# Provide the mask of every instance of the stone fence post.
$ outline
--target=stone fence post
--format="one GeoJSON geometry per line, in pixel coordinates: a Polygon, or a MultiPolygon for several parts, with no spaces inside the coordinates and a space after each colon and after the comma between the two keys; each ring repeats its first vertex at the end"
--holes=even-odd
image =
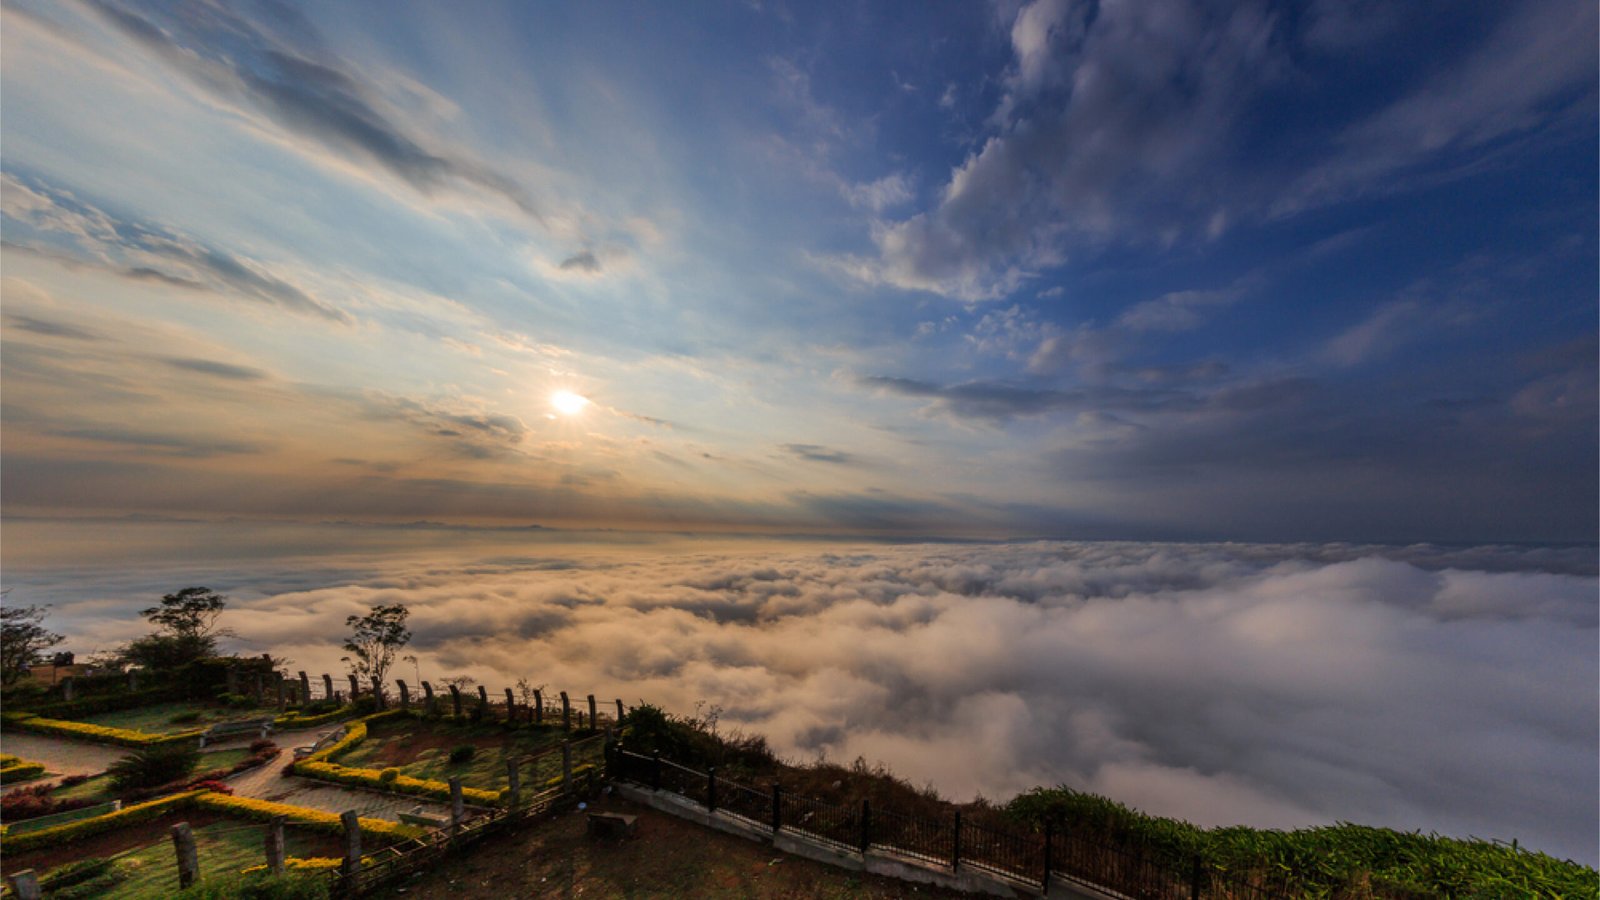
{"type": "Polygon", "coordinates": [[[396,680],[401,708],[406,710],[410,710],[410,698],[407,684],[404,680],[398,679],[396,680]]]}

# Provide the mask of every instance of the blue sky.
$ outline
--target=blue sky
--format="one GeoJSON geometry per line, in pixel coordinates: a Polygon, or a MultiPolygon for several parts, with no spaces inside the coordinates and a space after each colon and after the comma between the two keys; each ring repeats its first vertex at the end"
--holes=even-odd
{"type": "Polygon", "coordinates": [[[1080,3],[572,5],[10,2],[3,8],[4,502],[7,515],[143,515],[976,536],[1503,541],[1593,540],[1596,532],[1596,15],[1593,3],[1080,3]],[[558,389],[592,401],[573,416],[551,406],[558,389]]]}

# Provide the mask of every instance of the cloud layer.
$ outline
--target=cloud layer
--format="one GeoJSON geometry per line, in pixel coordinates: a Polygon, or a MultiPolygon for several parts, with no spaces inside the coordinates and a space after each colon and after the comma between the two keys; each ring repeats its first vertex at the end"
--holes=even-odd
{"type": "MultiPolygon", "coordinates": [[[[1005,797],[1035,784],[1064,783],[1207,825],[1301,826],[1343,820],[1507,840],[1593,863],[1596,843],[1596,586],[1593,548],[1084,543],[910,546],[785,544],[672,540],[605,546],[508,538],[502,553],[449,554],[448,535],[391,529],[367,540],[419,548],[379,559],[217,563],[210,577],[237,598],[228,623],[248,638],[247,652],[271,648],[313,671],[339,671],[333,635],[346,615],[380,602],[410,605],[423,677],[469,673],[494,685],[525,676],[558,689],[655,702],[685,714],[702,702],[723,708],[722,724],[764,732],[781,751],[798,759],[866,757],[954,796],[1005,797]]],[[[83,578],[57,614],[74,632],[107,642],[139,632],[130,619],[144,596],[208,575],[202,570],[128,572],[109,563],[105,582],[83,578]]],[[[24,563],[10,573],[28,602],[49,601],[56,575],[24,563]]],[[[285,546],[251,543],[251,553],[287,555],[285,546]]]]}

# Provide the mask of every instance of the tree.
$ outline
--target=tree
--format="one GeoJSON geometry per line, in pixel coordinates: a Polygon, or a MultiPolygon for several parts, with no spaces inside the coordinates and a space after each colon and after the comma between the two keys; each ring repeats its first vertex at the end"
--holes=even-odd
{"type": "Polygon", "coordinates": [[[347,624],[352,630],[352,635],[343,643],[343,649],[351,655],[342,658],[359,678],[383,683],[398,651],[410,641],[411,633],[405,626],[410,611],[402,604],[372,606],[367,616],[347,616],[347,624]]]}
{"type": "Polygon", "coordinates": [[[205,587],[189,587],[163,596],[160,606],[143,610],[140,614],[169,634],[177,637],[207,642],[214,647],[215,638],[225,633],[216,629],[215,624],[225,606],[227,596],[205,587]]]}
{"type": "Polygon", "coordinates": [[[28,672],[28,668],[38,660],[43,651],[60,643],[64,637],[46,629],[41,624],[47,608],[31,606],[0,606],[0,683],[11,685],[28,672]]]}

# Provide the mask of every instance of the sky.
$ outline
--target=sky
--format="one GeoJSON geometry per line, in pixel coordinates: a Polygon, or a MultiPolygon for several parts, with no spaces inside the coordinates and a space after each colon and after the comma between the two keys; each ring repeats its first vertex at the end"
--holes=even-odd
{"type": "Polygon", "coordinates": [[[6,0],[0,15],[0,419],[0,501],[9,522],[43,517],[263,519],[860,535],[1282,541],[1594,542],[1596,531],[1597,10],[1592,2],[1021,3],[335,4],[6,0]]]}

